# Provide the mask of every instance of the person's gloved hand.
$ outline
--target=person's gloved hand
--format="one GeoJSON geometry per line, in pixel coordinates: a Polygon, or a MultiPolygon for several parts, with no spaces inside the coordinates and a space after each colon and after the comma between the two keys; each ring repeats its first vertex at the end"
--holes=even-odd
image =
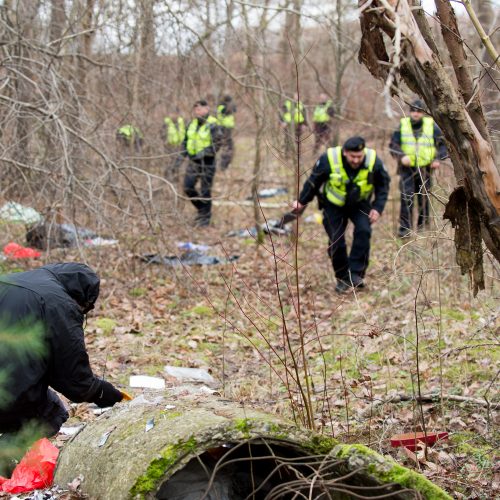
{"type": "Polygon", "coordinates": [[[122,393],[117,389],[110,383],[104,380],[101,380],[101,385],[93,401],[90,401],[96,403],[100,408],[113,406],[116,403],[122,401],[123,397],[122,393]]]}
{"type": "Polygon", "coordinates": [[[131,395],[124,391],[120,391],[122,395],[122,401],[130,401],[134,398],[131,395]]]}

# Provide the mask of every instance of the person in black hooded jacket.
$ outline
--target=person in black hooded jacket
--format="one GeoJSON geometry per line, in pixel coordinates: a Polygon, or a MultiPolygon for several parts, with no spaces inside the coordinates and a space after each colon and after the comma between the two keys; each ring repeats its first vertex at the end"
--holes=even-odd
{"type": "Polygon", "coordinates": [[[0,433],[17,433],[27,422],[34,422],[42,435],[49,436],[55,435],[68,417],[68,413],[59,397],[51,388],[75,402],[92,402],[101,407],[111,406],[122,400],[124,395],[110,383],[93,375],[85,345],[83,326],[85,314],[93,308],[99,294],[99,277],[87,265],[75,263],[48,264],[32,271],[0,276],[0,329],[14,340],[17,335],[23,343],[21,334],[31,331],[41,334],[42,352],[21,352],[27,349],[12,349],[0,335],[0,370],[3,376],[2,393],[7,396],[0,400],[0,433]]]}

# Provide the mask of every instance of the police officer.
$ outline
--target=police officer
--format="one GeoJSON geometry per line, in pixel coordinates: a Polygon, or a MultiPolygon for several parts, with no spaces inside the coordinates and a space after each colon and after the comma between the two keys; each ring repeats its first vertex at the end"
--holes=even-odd
{"type": "Polygon", "coordinates": [[[299,94],[295,92],[293,100],[287,99],[284,101],[280,117],[280,123],[285,135],[285,153],[286,157],[291,157],[294,152],[294,143],[298,143],[302,134],[307,126],[307,119],[304,105],[299,99],[299,94]]]}
{"type": "Polygon", "coordinates": [[[211,189],[216,169],[215,155],[220,146],[223,134],[216,118],[209,115],[209,107],[206,100],[199,100],[194,104],[193,111],[194,117],[187,126],[183,146],[183,153],[189,160],[184,180],[184,192],[190,198],[198,213],[195,219],[195,226],[200,227],[209,226],[211,217],[211,189]],[[200,192],[195,188],[198,181],[200,182],[200,192]]]}
{"type": "Polygon", "coordinates": [[[351,287],[364,287],[364,277],[369,261],[371,225],[378,221],[384,209],[388,196],[390,178],[375,150],[365,147],[365,140],[357,135],[348,139],[342,147],[329,148],[317,161],[310,176],[306,181],[298,199],[293,205],[295,211],[301,213],[312,199],[317,195],[323,212],[323,224],[329,239],[328,251],[337,280],[335,291],[341,294],[346,292],[351,287]],[[354,230],[352,247],[348,257],[345,239],[345,231],[349,219],[354,225],[354,230]]]}
{"type": "Polygon", "coordinates": [[[232,132],[235,126],[235,119],[234,115],[236,111],[236,107],[232,98],[230,95],[225,95],[217,107],[217,122],[221,127],[221,131],[223,135],[221,143],[220,166],[222,170],[226,170],[232,161],[234,154],[234,142],[232,136],[232,132]]]}
{"type": "Polygon", "coordinates": [[[391,155],[398,160],[398,172],[400,176],[400,189],[401,193],[400,216],[398,237],[407,237],[410,233],[412,228],[413,208],[413,201],[416,194],[419,208],[418,219],[418,228],[422,229],[429,220],[429,192],[431,188],[431,176],[432,170],[438,168],[440,164],[439,160],[447,157],[447,151],[441,131],[431,116],[425,116],[424,103],[417,98],[410,106],[410,116],[401,118],[399,128],[393,133],[390,144],[391,155]]]}
{"type": "Polygon", "coordinates": [[[314,110],[313,119],[315,140],[314,151],[316,154],[322,145],[328,145],[331,139],[332,127],[332,122],[334,115],[333,103],[326,94],[322,93],[319,96],[319,101],[314,110]]]}
{"type": "Polygon", "coordinates": [[[119,143],[125,148],[134,148],[135,152],[139,152],[143,144],[143,135],[139,128],[131,124],[125,124],[117,129],[116,137],[119,143]]]}
{"type": "Polygon", "coordinates": [[[168,164],[165,170],[165,177],[176,182],[178,178],[180,167],[182,164],[184,157],[181,153],[186,131],[185,122],[182,116],[180,116],[179,110],[177,107],[174,113],[169,116],[165,117],[162,129],[162,135],[164,139],[166,152],[168,156],[168,164]]]}

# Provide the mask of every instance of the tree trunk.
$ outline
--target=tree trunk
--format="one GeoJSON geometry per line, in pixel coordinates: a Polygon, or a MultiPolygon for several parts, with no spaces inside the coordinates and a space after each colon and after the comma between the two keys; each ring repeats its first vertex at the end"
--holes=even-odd
{"type": "MultiPolygon", "coordinates": [[[[455,239],[457,250],[457,260],[463,273],[469,273],[472,279],[475,294],[484,287],[482,268],[482,258],[481,237],[495,258],[500,262],[500,174],[494,159],[492,144],[488,136],[482,137],[486,127],[479,108],[470,112],[445,70],[438,54],[434,53],[425,40],[413,16],[407,0],[375,0],[362,14],[361,20],[363,41],[359,58],[377,78],[386,79],[389,73],[388,65],[380,65],[380,61],[389,61],[384,42],[384,33],[394,42],[398,29],[401,34],[401,45],[395,49],[400,51],[401,64],[399,71],[406,84],[424,99],[433,117],[444,133],[454,167],[456,180],[465,195],[450,198],[451,209],[445,211],[445,217],[449,218],[456,230],[455,239]],[[459,213],[470,213],[481,226],[480,232],[466,226],[455,215],[459,213]],[[463,247],[463,241],[469,241],[467,248],[463,247]],[[470,238],[476,238],[471,243],[470,238]]],[[[367,4],[366,0],[360,0],[360,6],[367,4]]]]}

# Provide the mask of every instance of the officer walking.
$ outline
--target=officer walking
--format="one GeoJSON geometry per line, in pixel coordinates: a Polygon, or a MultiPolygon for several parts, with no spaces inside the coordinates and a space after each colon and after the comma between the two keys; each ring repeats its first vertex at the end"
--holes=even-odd
{"type": "Polygon", "coordinates": [[[307,122],[304,104],[299,99],[299,94],[295,92],[293,100],[287,99],[284,101],[282,111],[280,115],[280,123],[285,135],[285,156],[288,158],[292,157],[295,149],[294,145],[299,142],[302,134],[307,126],[307,122]]]}
{"type": "Polygon", "coordinates": [[[331,139],[333,119],[335,114],[332,100],[328,99],[328,96],[324,93],[319,94],[319,104],[315,107],[313,117],[314,130],[315,139],[314,152],[317,153],[322,145],[326,145],[328,146],[331,139]]]}
{"type": "Polygon", "coordinates": [[[340,294],[344,293],[352,287],[363,287],[365,274],[369,261],[371,225],[378,221],[384,209],[388,197],[390,178],[375,150],[365,147],[365,140],[357,135],[348,139],[342,147],[329,148],[317,161],[301,192],[298,200],[293,203],[294,210],[300,214],[311,200],[317,195],[323,212],[323,224],[329,239],[328,251],[337,280],[335,291],[340,294]],[[354,225],[352,248],[348,257],[345,239],[345,232],[349,219],[354,225]]]}
{"type": "Polygon", "coordinates": [[[418,99],[411,104],[409,112],[410,116],[401,118],[399,128],[393,133],[390,144],[390,154],[398,160],[398,172],[400,176],[400,189],[401,193],[400,216],[398,236],[403,238],[408,236],[412,230],[413,208],[413,201],[416,194],[419,208],[417,228],[422,229],[429,221],[429,194],[431,187],[431,178],[432,170],[438,168],[441,160],[447,157],[447,151],[441,131],[431,116],[425,116],[425,107],[423,102],[418,99]]]}
{"type": "Polygon", "coordinates": [[[236,111],[236,107],[232,98],[230,95],[225,95],[217,107],[217,122],[221,127],[221,131],[223,135],[221,143],[220,166],[222,170],[226,170],[232,161],[234,154],[234,142],[232,136],[232,132],[235,126],[235,119],[234,115],[236,111]]]}
{"type": "Polygon", "coordinates": [[[166,152],[168,156],[168,164],[165,170],[165,177],[170,180],[177,182],[180,168],[185,157],[181,155],[186,129],[184,119],[180,116],[179,109],[175,108],[175,113],[169,116],[165,117],[162,129],[162,135],[164,139],[166,152]]]}
{"type": "Polygon", "coordinates": [[[183,147],[183,154],[189,158],[189,162],[184,179],[184,191],[198,211],[195,220],[195,226],[204,227],[210,225],[211,213],[211,189],[216,169],[215,155],[220,146],[223,134],[216,118],[209,115],[209,107],[206,100],[199,100],[194,104],[193,111],[194,117],[187,127],[183,147]],[[200,182],[200,192],[195,188],[198,181],[200,182]]]}

